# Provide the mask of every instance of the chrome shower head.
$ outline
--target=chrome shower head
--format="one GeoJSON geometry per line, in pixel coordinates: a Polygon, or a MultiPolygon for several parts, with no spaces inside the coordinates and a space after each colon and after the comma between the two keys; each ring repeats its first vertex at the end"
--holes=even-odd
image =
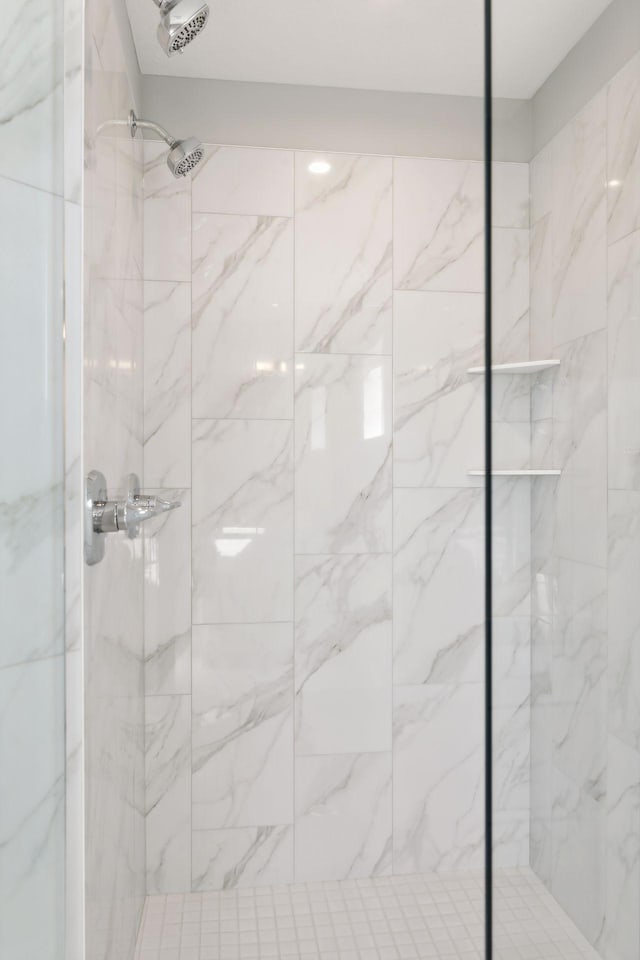
{"type": "Polygon", "coordinates": [[[138,129],[147,129],[157,134],[169,145],[170,149],[167,159],[167,164],[174,177],[179,178],[184,177],[193,172],[204,157],[204,149],[202,144],[198,139],[191,137],[181,140],[174,139],[164,127],[154,122],[137,118],[132,109],[129,114],[129,124],[131,136],[135,137],[138,129]]]}
{"type": "Polygon", "coordinates": [[[178,178],[187,176],[195,169],[202,160],[204,156],[204,151],[201,142],[195,138],[191,137],[184,140],[176,141],[171,149],[167,158],[167,163],[173,175],[178,178]]]}
{"type": "Polygon", "coordinates": [[[183,53],[186,46],[194,40],[205,27],[209,19],[210,11],[208,4],[202,0],[154,0],[161,13],[161,21],[158,27],[157,35],[160,44],[168,57],[176,53],[183,53]]]}

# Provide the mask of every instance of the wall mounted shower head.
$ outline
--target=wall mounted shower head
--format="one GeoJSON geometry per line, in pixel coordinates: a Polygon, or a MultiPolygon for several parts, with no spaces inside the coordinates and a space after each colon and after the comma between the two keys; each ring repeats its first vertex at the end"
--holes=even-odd
{"type": "Polygon", "coordinates": [[[160,43],[167,56],[184,52],[184,48],[196,38],[206,25],[210,14],[209,5],[203,0],[154,0],[160,11],[161,19],[157,34],[160,43]]]}
{"type": "Polygon", "coordinates": [[[167,164],[174,177],[179,178],[184,177],[193,172],[204,157],[204,149],[201,142],[194,137],[190,137],[183,140],[178,140],[172,137],[165,128],[155,122],[138,119],[133,111],[129,113],[129,124],[132,138],[136,135],[137,129],[148,129],[159,135],[171,148],[167,158],[167,164]]]}

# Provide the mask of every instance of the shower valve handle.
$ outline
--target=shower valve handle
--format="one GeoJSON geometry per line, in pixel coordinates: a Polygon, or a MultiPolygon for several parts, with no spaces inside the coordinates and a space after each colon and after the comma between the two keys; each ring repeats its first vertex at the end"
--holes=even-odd
{"type": "Polygon", "coordinates": [[[85,557],[89,565],[93,565],[101,560],[104,555],[104,536],[109,533],[124,532],[130,539],[134,539],[139,535],[141,523],[181,506],[181,501],[168,501],[153,495],[140,494],[139,481],[135,474],[129,475],[127,497],[121,500],[112,500],[107,497],[106,481],[103,475],[97,471],[92,471],[87,478],[85,504],[85,557]]]}

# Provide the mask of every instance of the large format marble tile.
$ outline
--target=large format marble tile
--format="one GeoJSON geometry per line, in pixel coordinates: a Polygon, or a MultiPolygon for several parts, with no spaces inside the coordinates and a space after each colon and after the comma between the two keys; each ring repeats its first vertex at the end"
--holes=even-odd
{"type": "Polygon", "coordinates": [[[561,771],[587,795],[598,801],[604,796],[606,788],[607,712],[607,577],[605,569],[561,559],[557,563],[557,590],[554,621],[553,656],[551,675],[553,702],[553,763],[561,771]]]}
{"type": "Polygon", "coordinates": [[[555,377],[553,404],[554,413],[553,440],[555,466],[563,470],[557,482],[555,502],[555,535],[554,552],[558,556],[604,567],[606,563],[607,457],[607,356],[606,331],[601,331],[566,343],[556,352],[562,363],[555,377]]]}
{"type": "Polygon", "coordinates": [[[191,281],[191,181],[189,177],[176,179],[166,165],[167,147],[163,142],[145,141],[144,146],[144,276],[146,280],[191,281]]]}
{"type": "Polygon", "coordinates": [[[3,463],[0,480],[0,667],[57,654],[64,651],[64,593],[62,588],[64,557],[64,496],[63,297],[63,252],[64,202],[41,191],[0,179],[0,279],[6,324],[0,356],[0,400],[4,413],[0,435],[3,463]]]}
{"type": "Polygon", "coordinates": [[[528,355],[533,359],[544,359],[552,357],[554,340],[553,327],[553,273],[551,216],[547,214],[532,225],[530,232],[530,278],[529,301],[530,318],[529,323],[529,341],[530,351],[528,355]]]}
{"type": "Polygon", "coordinates": [[[145,487],[168,487],[189,486],[191,481],[191,332],[190,320],[191,304],[189,284],[155,281],[147,281],[144,285],[144,473],[145,487]]]}
{"type": "MultiPolygon", "coordinates": [[[[493,497],[492,555],[493,567],[493,616],[498,617],[529,616],[531,608],[531,495],[528,482],[515,479],[495,478],[492,489],[493,497]]],[[[479,581],[483,580],[483,563],[477,575],[479,581]]],[[[479,541],[483,541],[483,528],[478,531],[479,541]]]]}
{"type": "Polygon", "coordinates": [[[298,553],[372,553],[391,552],[391,435],[392,431],[391,358],[301,355],[296,359],[296,549],[298,553]]]}
{"type": "Polygon", "coordinates": [[[193,825],[195,830],[290,823],[293,819],[293,627],[289,624],[252,624],[248,625],[196,626],[193,632],[193,737],[192,777],[193,825]]]}
{"type": "Polygon", "coordinates": [[[636,54],[614,78],[607,87],[607,172],[608,208],[608,239],[611,244],[640,227],[640,54],[636,54]]]}
{"type": "Polygon", "coordinates": [[[0,950],[5,957],[62,957],[65,953],[64,931],[65,797],[64,700],[64,656],[57,656],[0,670],[0,764],[4,786],[0,814],[0,844],[2,848],[3,868],[0,872],[0,950]]]}
{"type": "Polygon", "coordinates": [[[393,800],[394,808],[393,864],[395,874],[478,869],[483,862],[484,817],[482,804],[484,687],[479,683],[456,684],[397,687],[395,691],[393,800]]]}
{"type": "Polygon", "coordinates": [[[63,164],[64,68],[63,56],[64,28],[62,5],[56,0],[35,0],[28,4],[7,5],[3,8],[5,51],[0,68],[0,86],[2,106],[0,112],[0,176],[59,195],[63,194],[64,170],[63,164]]]}
{"type": "Polygon", "coordinates": [[[145,693],[149,695],[186,694],[191,693],[191,492],[183,489],[146,490],[168,500],[181,500],[181,506],[176,510],[164,514],[147,525],[144,534],[144,639],[145,693]]]}
{"type": "Polygon", "coordinates": [[[420,293],[412,291],[395,293],[394,302],[394,485],[402,487],[464,486],[470,483],[467,471],[482,464],[484,455],[482,430],[483,410],[483,377],[468,375],[467,369],[482,363],[484,338],[484,297],[478,293],[420,293]]]}
{"type": "Polygon", "coordinates": [[[274,217],[291,217],[293,213],[294,173],[293,152],[273,149],[263,149],[205,144],[205,158],[192,182],[193,210],[199,213],[203,212],[274,217]]]}
{"type": "Polygon", "coordinates": [[[314,155],[299,152],[296,156],[295,196],[296,214],[295,245],[296,285],[296,350],[300,352],[390,354],[392,334],[392,160],[387,158],[327,154],[322,157],[331,167],[325,174],[314,173],[308,167],[314,155]]]}
{"type": "Polygon", "coordinates": [[[293,499],[292,426],[287,422],[199,420],[193,426],[192,556],[193,596],[193,619],[194,623],[289,621],[293,613],[293,499]]]}
{"type": "Polygon", "coordinates": [[[296,722],[296,750],[298,754],[333,754],[391,750],[391,645],[392,573],[390,556],[335,556],[301,556],[296,559],[296,625],[295,648],[296,722]]]}
{"type": "Polygon", "coordinates": [[[146,830],[146,875],[147,893],[190,893],[191,875],[191,698],[187,696],[146,696],[145,701],[145,790],[146,830]]]}
{"type": "Polygon", "coordinates": [[[611,735],[608,741],[606,848],[606,921],[605,956],[614,960],[633,960],[640,955],[640,925],[638,921],[638,904],[640,900],[640,753],[611,735]]]}
{"type": "Polygon", "coordinates": [[[613,488],[640,489],[640,392],[638,388],[640,371],[640,233],[634,234],[610,246],[608,253],[608,336],[607,340],[608,360],[608,485],[613,488]]]}
{"type": "Polygon", "coordinates": [[[251,887],[291,882],[294,870],[294,826],[282,825],[219,830],[193,831],[193,844],[192,891],[232,889],[238,887],[251,887]]]}
{"type": "Polygon", "coordinates": [[[604,328],[606,324],[606,252],[607,248],[606,221],[606,102],[604,94],[599,94],[558,135],[554,154],[552,195],[553,293],[554,336],[556,345],[604,328]]]}
{"type": "Polygon", "coordinates": [[[483,680],[483,532],[484,516],[483,491],[476,489],[435,489],[431,490],[396,490],[394,511],[394,683],[399,684],[443,684],[483,680]],[[456,600],[464,595],[464,604],[456,600]]]}
{"type": "Polygon", "coordinates": [[[501,162],[493,162],[493,204],[491,222],[493,227],[529,229],[529,164],[525,163],[501,162]]]}
{"type": "Polygon", "coordinates": [[[529,249],[530,237],[529,230],[507,229],[503,228],[492,230],[493,253],[492,304],[493,363],[527,360],[529,354],[529,306],[530,288],[529,267],[529,249]]]}
{"type": "Polygon", "coordinates": [[[293,379],[293,221],[282,218],[197,214],[193,224],[193,415],[198,418],[217,417],[290,418],[292,413],[293,379]]]}
{"type": "MultiPolygon", "coordinates": [[[[85,161],[84,222],[85,252],[87,267],[96,278],[143,280],[143,255],[142,232],[149,217],[143,217],[144,199],[142,180],[143,144],[140,140],[114,136],[112,131],[107,128],[96,137],[95,142],[85,161]]],[[[168,224],[163,219],[158,229],[169,243],[170,234],[168,224]]],[[[158,278],[167,279],[166,272],[158,278]]]]}
{"type": "Polygon", "coordinates": [[[394,159],[394,289],[481,292],[484,286],[484,228],[483,163],[420,159],[394,159]]]}
{"type": "Polygon", "coordinates": [[[529,617],[494,618],[493,625],[493,739],[492,744],[495,833],[494,837],[496,864],[505,867],[528,866],[530,841],[531,745],[531,627],[529,617]]]}
{"type": "Polygon", "coordinates": [[[392,842],[392,793],[391,788],[392,758],[390,753],[350,754],[297,758],[296,768],[295,881],[334,880],[390,874],[391,870],[392,842]]]}
{"type": "Polygon", "coordinates": [[[572,781],[554,767],[552,775],[553,804],[552,809],[553,835],[552,847],[553,869],[550,892],[592,945],[600,945],[604,934],[606,895],[606,812],[604,799],[597,801],[579,790],[572,781]]]}
{"type": "Polygon", "coordinates": [[[640,752],[640,599],[637,588],[640,575],[640,492],[609,490],[608,507],[608,637],[607,656],[609,704],[608,720],[610,733],[640,752]]]}
{"type": "Polygon", "coordinates": [[[143,333],[144,327],[143,304],[143,282],[139,280],[94,279],[86,292],[85,311],[89,311],[92,321],[84,327],[84,454],[86,471],[99,468],[107,479],[110,494],[124,491],[128,474],[133,472],[143,476],[143,333]]]}

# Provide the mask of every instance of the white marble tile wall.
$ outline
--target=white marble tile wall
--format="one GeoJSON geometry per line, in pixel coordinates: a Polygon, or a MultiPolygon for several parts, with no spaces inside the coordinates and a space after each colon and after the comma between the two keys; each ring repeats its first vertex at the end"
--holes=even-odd
{"type": "Polygon", "coordinates": [[[537,480],[532,487],[532,575],[531,864],[589,940],[606,960],[632,960],[640,951],[639,799],[640,795],[640,675],[637,656],[639,621],[635,585],[639,570],[638,485],[638,319],[640,304],[640,196],[636,185],[640,140],[640,56],[636,56],[558,135],[531,163],[531,353],[537,357],[556,356],[562,361],[558,372],[542,376],[534,390],[532,408],[533,447],[564,473],[557,481],[537,480]]]}
{"type": "MultiPolygon", "coordinates": [[[[158,162],[158,144],[145,144],[145,469],[155,484],[191,503],[191,528],[186,510],[173,515],[146,540],[147,884],[152,893],[481,866],[482,862],[483,586],[483,489],[466,471],[482,464],[482,381],[466,370],[483,359],[483,164],[207,146],[207,162],[195,180],[176,184],[158,162]],[[160,248],[153,227],[170,213],[174,227],[160,248]],[[315,159],[330,165],[323,176],[308,169],[315,159]],[[185,323],[191,281],[191,325],[185,323]],[[191,843],[182,842],[190,820],[191,843]]],[[[496,494],[501,533],[499,599],[502,644],[499,831],[501,861],[509,866],[528,862],[529,492],[508,482],[496,494]]],[[[506,356],[523,357],[528,349],[528,172],[525,165],[497,165],[502,273],[500,339],[506,356]]],[[[529,441],[529,396],[511,380],[500,393],[495,420],[529,441]]]]}
{"type": "MultiPolygon", "coordinates": [[[[83,472],[99,469],[106,475],[110,493],[123,495],[130,471],[143,477],[143,247],[142,144],[129,138],[127,130],[108,127],[109,121],[126,119],[129,110],[136,107],[127,73],[115,5],[89,0],[84,5],[84,130],[85,156],[83,186],[84,245],[84,281],[83,472]]],[[[145,791],[143,597],[144,555],[142,541],[115,537],[108,542],[104,560],[99,565],[84,568],[84,759],[86,960],[113,960],[132,956],[145,893],[145,791]]],[[[159,773],[155,769],[152,796],[157,796],[159,773]]],[[[171,794],[167,808],[176,803],[171,794]]],[[[159,727],[162,717],[153,716],[159,727]]]]}

